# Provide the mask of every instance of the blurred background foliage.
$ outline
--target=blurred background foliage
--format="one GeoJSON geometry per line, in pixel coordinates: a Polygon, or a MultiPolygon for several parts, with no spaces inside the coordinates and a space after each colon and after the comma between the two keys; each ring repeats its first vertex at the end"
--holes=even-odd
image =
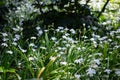
{"type": "MultiPolygon", "coordinates": [[[[74,28],[78,29],[84,25],[82,24],[86,24],[86,26],[95,25],[97,25],[97,20],[96,16],[93,15],[95,14],[92,14],[90,7],[88,4],[88,2],[91,0],[86,1],[85,4],[81,4],[80,1],[82,0],[29,0],[32,2],[32,6],[33,6],[38,9],[39,9],[39,13],[35,14],[36,13],[32,13],[31,12],[30,17],[33,16],[35,16],[31,19],[24,20],[22,21],[23,25],[24,26],[28,26],[26,27],[33,28],[29,26],[33,25],[38,22],[38,23],[41,22],[44,26],[44,27],[48,28],[49,25],[54,25],[54,27],[62,26],[66,27],[65,26],[70,28],[74,28]]],[[[2,24],[7,23],[5,16],[5,13],[8,12],[8,9],[15,10],[17,10],[17,7],[23,4],[18,4],[23,0],[16,0],[16,1],[14,0],[10,2],[9,0],[6,0],[6,2],[4,1],[0,1],[0,9],[1,7],[0,12],[1,16],[0,17],[2,18],[1,21],[1,25],[4,25],[2,24]],[[11,2],[20,2],[17,4],[15,4],[11,2]]],[[[23,14],[22,12],[21,14],[23,14]]],[[[16,16],[15,14],[14,16],[16,16]]]]}
{"type": "MultiPolygon", "coordinates": [[[[80,4],[80,2],[79,2],[80,0],[50,0],[44,1],[46,0],[41,1],[37,0],[37,2],[32,5],[34,5],[39,9],[40,13],[40,15],[37,15],[36,18],[32,19],[32,23],[34,21],[42,21],[42,23],[44,26],[44,28],[48,28],[49,25],[50,27],[50,25],[55,28],[59,26],[63,26],[65,27],[77,29],[81,28],[81,30],[84,23],[87,26],[93,25],[97,25],[97,19],[91,12],[90,6],[88,5],[87,5],[90,0],[86,1],[85,4],[80,4]]],[[[24,23],[28,22],[30,21],[26,21],[24,23]]]]}
{"type": "MultiPolygon", "coordinates": [[[[113,16],[112,12],[118,11],[120,2],[117,0],[78,0],[11,0],[1,0],[0,3],[0,31],[4,30],[1,28],[6,27],[15,27],[16,25],[22,27],[23,29],[23,34],[28,36],[29,38],[28,34],[31,36],[33,36],[35,32],[35,28],[36,26],[40,26],[43,29],[56,28],[59,26],[67,27],[67,28],[71,29],[71,28],[75,29],[79,29],[82,31],[85,29],[90,29],[91,26],[95,26],[95,27],[99,28],[103,25],[100,24],[107,19],[110,19],[110,21],[117,19],[117,18],[115,16],[117,16],[120,14],[115,14],[117,15],[113,16]],[[109,4],[109,2],[112,3],[114,4],[109,4]],[[105,13],[103,12],[107,12],[107,14],[105,13]],[[112,9],[111,7],[112,5],[112,9]]],[[[120,26],[119,25],[119,19],[118,19],[118,23],[114,25],[120,26]]]]}
{"type": "Polygon", "coordinates": [[[6,23],[5,14],[8,10],[7,9],[5,6],[5,2],[4,4],[3,0],[1,0],[0,3],[0,31],[2,29],[4,24],[6,23]]]}

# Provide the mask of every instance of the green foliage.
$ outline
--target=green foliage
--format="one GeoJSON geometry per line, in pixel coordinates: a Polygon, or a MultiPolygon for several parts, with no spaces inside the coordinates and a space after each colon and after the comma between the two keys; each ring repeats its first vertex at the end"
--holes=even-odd
{"type": "Polygon", "coordinates": [[[36,1],[38,2],[34,5],[40,10],[41,14],[36,17],[37,19],[35,20],[41,20],[43,21],[43,25],[46,25],[48,29],[48,26],[53,24],[56,29],[59,26],[64,26],[69,28],[80,29],[80,28],[82,29],[85,27],[82,27],[84,23],[86,25],[86,29],[88,25],[89,26],[97,25],[97,18],[95,18],[95,17],[92,13],[91,15],[91,10],[89,4],[88,6],[86,1],[86,4],[80,4],[78,0],[73,1],[69,0],[57,0],[59,1],[54,1],[48,4],[45,3],[41,4],[39,4],[43,2],[41,1],[36,1]]]}
{"type": "MultiPolygon", "coordinates": [[[[36,0],[36,2],[33,0],[4,0],[6,1],[5,5],[9,6],[8,11],[1,19],[7,19],[7,23],[4,24],[4,29],[0,32],[0,36],[2,41],[0,45],[0,80],[23,80],[27,79],[44,80],[120,80],[120,40],[119,15],[119,10],[120,12],[119,6],[114,4],[110,2],[106,8],[105,12],[103,12],[99,19],[99,26],[93,26],[94,21],[94,17],[91,13],[92,8],[88,8],[93,5],[92,1],[86,3],[82,4],[81,0],[76,0],[73,2],[69,2],[72,0],[48,0],[48,2],[45,0],[36,0]],[[86,24],[90,21],[91,23],[89,28],[82,28],[90,25],[86,24]],[[115,7],[110,8],[113,4],[115,7]]],[[[94,8],[98,7],[98,5],[95,7],[94,8]]],[[[98,1],[96,4],[100,2],[98,1]]],[[[2,8],[0,11],[4,9],[2,8]]]]}
{"type": "Polygon", "coordinates": [[[16,73],[15,69],[5,69],[5,68],[0,66],[0,80],[4,80],[15,79],[20,80],[20,76],[16,73]],[[9,77],[8,75],[9,73],[9,77]]]}

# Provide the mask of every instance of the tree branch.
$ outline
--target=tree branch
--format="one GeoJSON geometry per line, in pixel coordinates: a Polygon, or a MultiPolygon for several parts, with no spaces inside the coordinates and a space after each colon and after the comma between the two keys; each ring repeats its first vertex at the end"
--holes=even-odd
{"type": "Polygon", "coordinates": [[[106,7],[110,0],[107,0],[101,11],[98,15],[97,18],[99,18],[103,12],[104,12],[106,7]]]}

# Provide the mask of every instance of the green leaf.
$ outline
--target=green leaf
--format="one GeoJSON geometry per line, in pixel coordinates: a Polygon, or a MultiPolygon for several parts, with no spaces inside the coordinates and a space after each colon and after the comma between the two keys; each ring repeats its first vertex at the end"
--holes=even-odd
{"type": "Polygon", "coordinates": [[[46,32],[45,37],[46,44],[48,51],[48,53],[50,49],[49,44],[48,34],[46,32]]]}
{"type": "Polygon", "coordinates": [[[14,73],[15,73],[15,69],[9,69],[11,70],[7,70],[7,72],[14,73]]]}
{"type": "Polygon", "coordinates": [[[58,57],[53,57],[46,66],[46,69],[50,69],[48,68],[54,63],[57,58],[58,57]]]}
{"type": "Polygon", "coordinates": [[[4,72],[3,67],[0,67],[0,73],[3,73],[4,72]]]}
{"type": "Polygon", "coordinates": [[[57,74],[59,72],[55,70],[50,73],[52,74],[57,74]]]}
{"type": "Polygon", "coordinates": [[[45,69],[45,67],[44,67],[42,68],[38,71],[37,79],[38,78],[40,78],[45,69]]]}

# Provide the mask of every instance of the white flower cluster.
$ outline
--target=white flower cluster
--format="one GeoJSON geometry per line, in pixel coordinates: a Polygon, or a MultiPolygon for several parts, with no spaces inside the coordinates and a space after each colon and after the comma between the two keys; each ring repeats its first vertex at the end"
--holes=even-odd
{"type": "Polygon", "coordinates": [[[9,20],[9,23],[12,23],[16,20],[13,20],[17,18],[19,22],[18,21],[19,25],[21,25],[23,24],[22,21],[30,19],[31,19],[35,16],[31,16],[32,13],[36,13],[39,14],[39,9],[35,8],[35,6],[31,4],[35,3],[34,2],[33,0],[24,0],[20,1],[16,0],[9,1],[10,0],[6,1],[6,5],[9,6],[9,4],[11,4],[15,6],[16,8],[11,9],[13,10],[9,10],[9,12],[7,16],[9,20]]]}
{"type": "Polygon", "coordinates": [[[1,43],[1,46],[8,47],[8,43],[7,43],[9,39],[8,37],[8,33],[1,33],[3,37],[3,43],[1,43]]]}

